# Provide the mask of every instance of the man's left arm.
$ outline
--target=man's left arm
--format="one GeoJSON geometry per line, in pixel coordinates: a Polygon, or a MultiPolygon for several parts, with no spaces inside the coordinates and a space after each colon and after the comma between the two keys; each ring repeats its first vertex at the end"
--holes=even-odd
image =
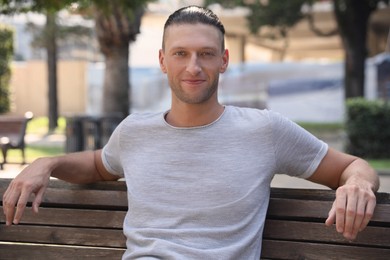
{"type": "Polygon", "coordinates": [[[358,233],[366,227],[372,216],[376,205],[376,198],[375,193],[379,187],[379,179],[375,170],[363,159],[347,154],[329,148],[327,153],[314,173],[308,180],[325,185],[336,190],[336,198],[330,211],[327,219],[325,223],[328,227],[336,222],[336,230],[343,235],[346,239],[351,240],[355,239],[358,233]]]}

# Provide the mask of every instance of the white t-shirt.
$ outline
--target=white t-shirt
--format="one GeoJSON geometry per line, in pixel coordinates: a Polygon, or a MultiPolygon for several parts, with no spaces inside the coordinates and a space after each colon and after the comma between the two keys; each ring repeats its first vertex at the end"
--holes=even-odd
{"type": "Polygon", "coordinates": [[[169,125],[164,118],[166,113],[144,114],[134,114],[129,116],[117,127],[103,151],[102,156],[103,162],[108,171],[125,178],[127,184],[129,209],[124,222],[124,233],[127,238],[127,250],[122,259],[259,259],[261,251],[261,240],[269,198],[270,183],[274,175],[278,173],[307,178],[315,171],[328,149],[327,145],[294,123],[278,114],[267,110],[263,110],[226,106],[223,114],[215,121],[207,126],[180,128],[169,125]]]}

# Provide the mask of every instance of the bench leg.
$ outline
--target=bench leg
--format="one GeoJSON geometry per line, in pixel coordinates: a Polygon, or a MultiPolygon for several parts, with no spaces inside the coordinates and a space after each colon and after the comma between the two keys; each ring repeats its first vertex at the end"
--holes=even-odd
{"type": "Polygon", "coordinates": [[[22,157],[22,165],[26,164],[25,156],[25,152],[24,148],[21,149],[22,157]]]}
{"type": "Polygon", "coordinates": [[[5,163],[6,165],[7,152],[8,148],[6,144],[4,145],[2,145],[1,148],[3,158],[3,162],[0,164],[0,168],[2,171],[4,167],[3,167],[5,163]]]}

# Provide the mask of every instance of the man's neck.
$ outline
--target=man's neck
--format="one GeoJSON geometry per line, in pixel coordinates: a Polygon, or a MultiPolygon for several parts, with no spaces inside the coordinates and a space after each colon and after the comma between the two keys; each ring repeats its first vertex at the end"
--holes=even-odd
{"type": "Polygon", "coordinates": [[[166,121],[171,125],[177,127],[193,127],[207,125],[215,121],[220,117],[224,110],[224,106],[218,103],[212,105],[198,104],[190,104],[172,105],[171,109],[166,116],[166,121]]]}

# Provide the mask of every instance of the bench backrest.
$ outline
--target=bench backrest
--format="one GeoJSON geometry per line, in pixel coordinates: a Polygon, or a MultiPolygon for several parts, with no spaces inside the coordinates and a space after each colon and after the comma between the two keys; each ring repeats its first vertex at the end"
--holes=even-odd
{"type": "Polygon", "coordinates": [[[27,112],[24,116],[6,116],[4,115],[0,116],[0,138],[5,137],[9,138],[12,143],[16,146],[20,146],[24,144],[24,137],[27,129],[27,125],[29,121],[33,118],[33,114],[31,112],[27,112]]]}
{"type": "MultiPolygon", "coordinates": [[[[21,224],[10,227],[4,227],[4,216],[0,213],[0,259],[18,259],[22,256],[34,259],[41,257],[43,251],[46,259],[94,259],[98,258],[109,259],[120,259],[125,249],[125,239],[122,233],[122,225],[127,209],[126,187],[124,182],[108,182],[91,185],[73,185],[58,181],[51,181],[38,215],[32,213],[31,209],[27,209],[21,224]]],[[[390,194],[384,193],[378,193],[378,204],[373,220],[364,232],[360,234],[357,240],[353,242],[348,242],[332,228],[327,228],[323,224],[334,197],[334,191],[325,190],[277,189],[273,188],[264,231],[262,258],[269,259],[389,259],[390,253],[390,194]]],[[[0,195],[4,192],[10,181],[5,179],[0,179],[0,195]]]]}

